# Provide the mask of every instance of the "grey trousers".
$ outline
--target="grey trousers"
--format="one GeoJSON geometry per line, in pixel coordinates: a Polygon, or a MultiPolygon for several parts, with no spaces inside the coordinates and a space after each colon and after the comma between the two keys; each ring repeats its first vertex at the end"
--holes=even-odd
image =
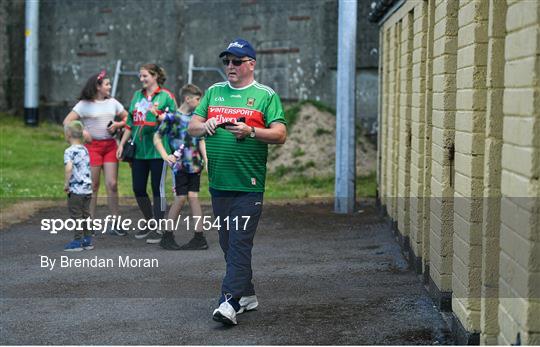
{"type": "MultiPolygon", "coordinates": [[[[91,198],[92,194],[83,194],[85,195],[70,193],[68,195],[68,207],[71,219],[76,220],[83,219],[87,219],[90,215],[89,211],[91,198]]],[[[74,239],[80,239],[84,236],[88,236],[92,234],[88,226],[84,223],[82,223],[83,229],[75,228],[74,233],[74,239]]]]}

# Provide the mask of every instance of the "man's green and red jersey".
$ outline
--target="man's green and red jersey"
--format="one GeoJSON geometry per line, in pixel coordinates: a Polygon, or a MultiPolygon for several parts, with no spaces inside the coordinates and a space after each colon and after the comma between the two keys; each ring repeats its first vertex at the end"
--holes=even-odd
{"type": "MultiPolygon", "coordinates": [[[[206,138],[206,147],[208,159],[209,183],[210,188],[221,190],[255,192],[264,192],[265,185],[268,145],[255,139],[248,137],[240,141],[236,140],[235,136],[225,129],[217,128],[215,134],[206,138]]],[[[215,84],[208,89],[194,113],[206,119],[215,118],[218,124],[229,122],[236,122],[238,118],[245,117],[245,123],[256,128],[268,128],[272,122],[279,122],[286,125],[283,108],[279,97],[270,87],[254,82],[246,87],[238,89],[231,87],[228,82],[221,82],[215,84]]]]}
{"type": "MultiPolygon", "coordinates": [[[[161,159],[161,156],[153,144],[153,137],[159,125],[156,115],[148,110],[153,104],[157,103],[158,116],[163,113],[168,109],[171,112],[175,112],[177,107],[174,95],[166,89],[158,87],[153,94],[147,96],[143,90],[138,90],[135,92],[130,105],[126,127],[127,129],[132,131],[132,137],[136,146],[135,155],[135,159],[161,159]]],[[[166,140],[162,138],[162,142],[166,150],[169,151],[169,147],[166,140]]]]}

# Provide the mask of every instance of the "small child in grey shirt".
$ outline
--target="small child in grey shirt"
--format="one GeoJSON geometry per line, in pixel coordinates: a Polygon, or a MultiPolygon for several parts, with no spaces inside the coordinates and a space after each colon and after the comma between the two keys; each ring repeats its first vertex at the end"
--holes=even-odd
{"type": "MultiPolygon", "coordinates": [[[[64,190],[68,195],[68,208],[70,213],[70,217],[74,220],[86,220],[90,215],[89,210],[92,193],[92,186],[89,154],[83,143],[83,124],[79,121],[71,121],[65,128],[65,134],[70,146],[65,150],[64,155],[65,175],[64,190]]],[[[82,223],[83,229],[75,228],[74,233],[74,240],[64,246],[64,251],[81,251],[84,249],[89,250],[94,248],[92,236],[88,226],[84,227],[86,223],[82,223]]]]}

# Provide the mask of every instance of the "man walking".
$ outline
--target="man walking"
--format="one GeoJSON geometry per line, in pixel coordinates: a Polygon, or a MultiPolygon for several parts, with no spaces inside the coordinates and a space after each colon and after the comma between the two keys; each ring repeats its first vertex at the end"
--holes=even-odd
{"type": "Polygon", "coordinates": [[[208,161],[209,184],[214,215],[218,224],[220,245],[224,253],[226,264],[226,270],[221,289],[220,304],[213,314],[213,319],[220,322],[233,325],[237,324],[236,315],[257,307],[258,303],[252,280],[251,256],[255,232],[261,215],[265,185],[268,144],[283,144],[286,139],[286,123],[283,110],[279,96],[270,88],[255,81],[256,52],[248,41],[236,38],[219,56],[223,62],[228,81],[214,84],[207,90],[190,123],[188,131],[192,136],[208,135],[206,140],[208,161]]]}

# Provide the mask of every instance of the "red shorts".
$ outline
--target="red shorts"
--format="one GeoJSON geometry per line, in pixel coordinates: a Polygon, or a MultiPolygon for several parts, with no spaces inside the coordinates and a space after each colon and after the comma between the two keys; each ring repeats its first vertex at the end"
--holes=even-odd
{"type": "Polygon", "coordinates": [[[116,157],[117,148],[117,144],[115,139],[109,139],[105,140],[94,140],[90,143],[85,145],[89,153],[91,166],[101,166],[105,163],[117,163],[118,161],[116,157]]]}

